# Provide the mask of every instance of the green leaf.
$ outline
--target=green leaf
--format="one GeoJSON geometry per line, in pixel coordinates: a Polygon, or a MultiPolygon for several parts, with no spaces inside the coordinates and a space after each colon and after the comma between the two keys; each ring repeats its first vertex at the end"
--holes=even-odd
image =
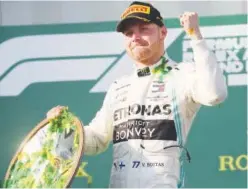
{"type": "Polygon", "coordinates": [[[85,167],[87,166],[88,162],[82,162],[82,164],[80,166],[76,175],[76,177],[85,177],[87,180],[87,184],[90,185],[91,185],[93,181],[93,177],[90,175],[85,171],[85,167]]]}
{"type": "MultiPolygon", "coordinates": [[[[18,188],[33,188],[31,187],[43,188],[64,187],[65,182],[68,178],[68,174],[74,160],[61,160],[60,165],[62,165],[58,168],[54,166],[54,160],[55,158],[51,152],[54,150],[54,135],[64,132],[71,129],[76,130],[76,127],[74,122],[75,118],[73,114],[69,112],[68,108],[64,109],[61,114],[61,115],[54,119],[49,120],[47,137],[46,137],[44,142],[43,147],[40,151],[33,153],[30,155],[25,156],[25,163],[21,161],[23,160],[20,155],[20,159],[12,167],[10,171],[11,173],[11,177],[3,183],[5,187],[18,188]],[[43,165],[47,162],[47,160],[51,162],[46,165],[41,177],[37,182],[35,182],[34,175],[30,168],[24,165],[29,164],[31,167],[35,163],[39,167],[43,165]],[[63,175],[60,175],[62,171],[63,175]],[[53,180],[57,178],[57,181],[53,180]]],[[[74,147],[78,148],[79,142],[79,136],[77,132],[74,138],[74,147]]],[[[38,171],[39,169],[35,170],[38,171]]]]}

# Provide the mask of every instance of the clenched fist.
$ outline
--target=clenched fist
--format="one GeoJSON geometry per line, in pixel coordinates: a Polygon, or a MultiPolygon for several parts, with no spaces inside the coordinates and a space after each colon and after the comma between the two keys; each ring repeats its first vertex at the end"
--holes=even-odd
{"type": "Polygon", "coordinates": [[[190,37],[196,39],[202,39],[201,33],[200,32],[199,25],[198,14],[195,12],[185,12],[181,15],[180,16],[180,21],[181,27],[182,25],[184,29],[187,34],[189,34],[190,37]]]}
{"type": "Polygon", "coordinates": [[[62,110],[66,108],[65,106],[57,106],[53,108],[47,112],[47,119],[50,120],[55,118],[59,116],[62,111],[62,110]]]}

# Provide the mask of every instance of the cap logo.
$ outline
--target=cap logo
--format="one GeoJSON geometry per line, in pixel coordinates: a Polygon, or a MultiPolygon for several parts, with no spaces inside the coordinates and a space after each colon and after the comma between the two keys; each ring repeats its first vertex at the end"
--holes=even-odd
{"type": "Polygon", "coordinates": [[[123,19],[127,17],[129,15],[133,13],[139,13],[150,14],[150,8],[149,6],[139,5],[133,5],[131,6],[125,10],[121,17],[121,19],[123,19]]]}

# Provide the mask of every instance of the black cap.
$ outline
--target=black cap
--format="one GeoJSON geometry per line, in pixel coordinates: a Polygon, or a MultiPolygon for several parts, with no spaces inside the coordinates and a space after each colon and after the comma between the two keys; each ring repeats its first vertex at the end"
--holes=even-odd
{"type": "Polygon", "coordinates": [[[124,25],[128,20],[133,19],[137,19],[146,22],[154,23],[161,27],[162,26],[164,25],[163,20],[163,19],[161,16],[159,11],[154,7],[151,4],[142,2],[134,1],[136,2],[131,3],[129,7],[125,10],[121,17],[121,21],[118,23],[117,28],[116,27],[117,32],[123,32],[124,28],[124,25]]]}

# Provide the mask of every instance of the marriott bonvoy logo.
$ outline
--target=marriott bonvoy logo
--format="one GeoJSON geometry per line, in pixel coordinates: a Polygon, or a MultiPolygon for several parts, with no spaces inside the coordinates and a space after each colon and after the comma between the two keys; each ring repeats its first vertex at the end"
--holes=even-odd
{"type": "MultiPolygon", "coordinates": [[[[96,84],[90,89],[89,93],[102,92],[106,92],[112,82],[119,77],[120,73],[125,74],[129,73],[132,69],[132,65],[128,56],[125,52],[123,45],[123,38],[119,33],[113,32],[96,32],[92,33],[58,34],[48,35],[38,35],[17,37],[7,40],[0,44],[0,96],[15,96],[19,95],[30,85],[34,83],[59,82],[68,81],[82,81],[95,80],[96,84]],[[106,46],[110,41],[111,45],[106,46]]],[[[202,27],[203,34],[212,50],[216,53],[217,58],[222,68],[227,75],[229,86],[235,86],[246,85],[247,68],[246,64],[247,58],[247,37],[246,30],[247,24],[235,25],[202,27]]],[[[168,29],[169,34],[165,42],[165,46],[169,47],[183,32],[181,28],[168,29]]],[[[189,39],[185,38],[182,42],[183,46],[182,52],[184,61],[191,60],[193,55],[189,47],[189,39]]]]}

